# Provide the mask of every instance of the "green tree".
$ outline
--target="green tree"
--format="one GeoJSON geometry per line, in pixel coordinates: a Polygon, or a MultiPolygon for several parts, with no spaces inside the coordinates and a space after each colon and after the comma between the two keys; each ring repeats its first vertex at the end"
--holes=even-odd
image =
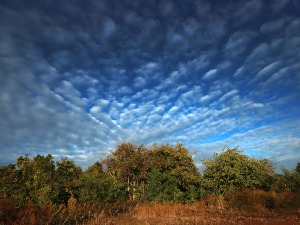
{"type": "Polygon", "coordinates": [[[80,185],[79,177],[80,178],[82,174],[82,169],[73,162],[75,161],[70,160],[67,158],[62,158],[60,161],[56,162],[56,178],[59,191],[57,202],[67,204],[68,200],[72,195],[76,198],[78,194],[78,190],[80,185]]]}
{"type": "Polygon", "coordinates": [[[103,207],[108,203],[124,199],[126,195],[126,189],[124,185],[114,179],[108,174],[103,172],[102,168],[100,163],[96,163],[88,168],[80,177],[80,186],[78,192],[78,200],[82,203],[92,203],[98,205],[99,207],[103,207]]]}
{"type": "Polygon", "coordinates": [[[240,188],[263,189],[267,190],[270,189],[273,175],[274,175],[274,171],[271,164],[269,160],[266,159],[260,160],[246,156],[237,148],[230,148],[226,147],[222,149],[221,154],[214,153],[213,158],[207,159],[202,162],[206,167],[203,174],[208,189],[213,192],[219,194],[223,193],[228,190],[236,189],[240,188]]]}
{"type": "Polygon", "coordinates": [[[18,174],[18,181],[20,189],[19,188],[18,197],[21,201],[25,202],[29,200],[39,205],[45,204],[55,199],[56,198],[56,194],[54,178],[55,174],[55,167],[52,155],[48,154],[47,156],[38,155],[32,158],[27,155],[19,157],[17,160],[18,174]]]}
{"type": "Polygon", "coordinates": [[[0,169],[0,198],[16,198],[17,190],[19,189],[18,180],[18,174],[16,170],[16,165],[12,164],[11,164],[7,166],[1,166],[0,169]]]}
{"type": "Polygon", "coordinates": [[[278,191],[286,191],[299,192],[300,190],[300,173],[298,172],[297,171],[297,167],[299,163],[298,163],[295,169],[296,170],[289,170],[285,168],[282,168],[283,175],[278,175],[278,176],[274,183],[274,189],[278,191]]]}
{"type": "Polygon", "coordinates": [[[130,199],[134,200],[138,198],[143,194],[144,188],[144,182],[147,176],[147,173],[149,169],[148,160],[148,152],[147,148],[143,145],[137,146],[131,143],[124,143],[119,145],[118,145],[116,150],[109,156],[102,160],[103,167],[105,172],[118,181],[122,183],[127,186],[128,196],[129,194],[130,199]]]}
{"type": "Polygon", "coordinates": [[[85,173],[92,174],[96,176],[101,176],[99,175],[103,174],[103,167],[101,163],[100,162],[96,162],[96,163],[91,166],[90,166],[86,169],[85,173]]]}
{"type": "Polygon", "coordinates": [[[153,149],[149,155],[150,159],[151,171],[148,178],[147,183],[147,192],[148,200],[181,201],[193,201],[200,198],[200,181],[201,177],[199,172],[191,156],[186,148],[182,144],[178,143],[175,147],[171,146],[172,145],[153,146],[153,149]]]}

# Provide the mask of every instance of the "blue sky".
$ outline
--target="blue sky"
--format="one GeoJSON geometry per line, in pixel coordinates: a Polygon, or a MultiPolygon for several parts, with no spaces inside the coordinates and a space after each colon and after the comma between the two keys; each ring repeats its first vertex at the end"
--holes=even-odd
{"type": "Polygon", "coordinates": [[[201,159],[210,157],[223,146],[237,146],[250,156],[270,159],[278,169],[282,166],[292,169],[300,159],[300,2],[296,0],[270,0],[210,1],[132,0],[118,1],[112,0],[90,1],[34,1],[1,0],[0,8],[0,165],[12,163],[21,155],[51,154],[58,160],[63,157],[68,157],[84,168],[106,155],[122,142],[150,145],[155,142],[159,144],[182,142],[195,156],[195,160],[201,168],[201,159]]]}

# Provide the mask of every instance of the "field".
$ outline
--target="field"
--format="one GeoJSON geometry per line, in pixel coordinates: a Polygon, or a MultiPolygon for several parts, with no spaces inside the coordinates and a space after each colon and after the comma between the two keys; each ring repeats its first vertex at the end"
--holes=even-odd
{"type": "Polygon", "coordinates": [[[51,203],[40,208],[29,203],[21,208],[17,206],[10,199],[0,199],[0,225],[58,225],[62,224],[67,225],[143,225],[190,225],[227,224],[243,224],[250,225],[254,224],[285,225],[300,225],[300,209],[299,205],[300,193],[284,193],[278,194],[270,192],[244,190],[239,192],[235,192],[234,195],[228,195],[226,199],[223,196],[209,195],[194,204],[188,204],[176,203],[172,204],[160,202],[148,203],[127,202],[112,203],[101,209],[93,205],[79,204],[75,198],[70,198],[67,205],[56,206],[51,203]]]}
{"type": "Polygon", "coordinates": [[[244,224],[248,225],[257,224],[282,225],[292,225],[300,224],[300,193],[277,193],[273,192],[241,190],[227,195],[227,197],[215,195],[208,195],[199,202],[192,204],[181,204],[153,203],[139,204],[127,210],[121,207],[114,207],[90,220],[83,225],[110,224],[140,225],[155,225],[159,224],[174,225],[185,225],[189,224],[193,225],[224,224],[244,224]],[[119,211],[126,211],[123,213],[113,214],[119,211]]]}
{"type": "Polygon", "coordinates": [[[108,225],[113,224],[136,225],[156,225],[160,224],[173,225],[185,225],[189,224],[193,225],[200,224],[198,225],[219,224],[250,224],[248,225],[257,224],[282,225],[287,225],[300,224],[300,211],[291,211],[287,213],[269,212],[245,212],[237,210],[210,209],[206,207],[201,203],[190,205],[174,204],[176,205],[160,204],[156,203],[151,205],[150,204],[140,205],[136,207],[133,211],[121,214],[117,216],[110,216],[100,215],[86,223],[83,225],[90,225],[103,224],[108,225]]]}

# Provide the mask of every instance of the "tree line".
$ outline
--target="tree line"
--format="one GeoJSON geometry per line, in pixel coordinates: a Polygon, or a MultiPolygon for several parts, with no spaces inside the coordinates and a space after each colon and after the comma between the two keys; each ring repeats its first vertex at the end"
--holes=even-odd
{"type": "Polygon", "coordinates": [[[92,165],[83,171],[81,167],[77,166],[74,161],[64,158],[59,161],[55,162],[52,155],[43,156],[39,155],[32,157],[27,155],[18,157],[16,164],[0,167],[0,198],[7,198],[12,199],[20,205],[31,203],[38,206],[42,206],[50,202],[55,205],[68,204],[68,200],[72,198],[83,204],[93,204],[101,207],[105,205],[120,201],[149,202],[160,201],[173,203],[178,202],[191,203],[199,200],[209,194],[223,195],[233,190],[240,189],[262,190],[280,192],[300,192],[300,163],[292,170],[283,169],[281,174],[276,174],[269,159],[258,159],[247,156],[237,148],[224,147],[220,153],[215,153],[213,157],[202,161],[205,167],[201,174],[190,153],[180,142],[174,146],[170,145],[153,146],[149,148],[144,145],[137,146],[131,143],[122,143],[111,154],[92,165]]]}

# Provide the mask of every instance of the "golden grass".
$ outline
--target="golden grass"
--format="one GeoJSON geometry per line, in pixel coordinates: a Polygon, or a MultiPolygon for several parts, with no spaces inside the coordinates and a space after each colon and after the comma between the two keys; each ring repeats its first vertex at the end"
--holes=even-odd
{"type": "Polygon", "coordinates": [[[265,212],[261,213],[257,212],[247,212],[235,210],[215,209],[208,207],[204,201],[191,205],[176,204],[172,205],[164,203],[143,204],[139,205],[132,211],[112,217],[101,214],[94,219],[84,224],[85,225],[111,224],[138,225],[194,225],[231,224],[258,224],[293,225],[300,224],[300,211],[281,214],[270,212],[265,212]]]}
{"type": "Polygon", "coordinates": [[[170,204],[158,202],[152,203],[137,204],[129,201],[125,202],[117,202],[110,204],[103,208],[97,208],[97,206],[91,204],[87,205],[78,203],[76,199],[71,196],[66,207],[65,205],[56,206],[50,203],[41,207],[36,206],[31,203],[19,208],[12,199],[0,199],[0,225],[4,224],[13,225],[42,225],[46,224],[50,225],[54,224],[95,225],[166,225],[185,225],[189,224],[193,225],[228,224],[243,224],[250,225],[254,224],[295,225],[300,224],[300,193],[293,193],[289,192],[283,193],[267,192],[259,190],[241,190],[230,193],[225,196],[211,195],[206,196],[199,202],[192,204],[170,204]]]}

